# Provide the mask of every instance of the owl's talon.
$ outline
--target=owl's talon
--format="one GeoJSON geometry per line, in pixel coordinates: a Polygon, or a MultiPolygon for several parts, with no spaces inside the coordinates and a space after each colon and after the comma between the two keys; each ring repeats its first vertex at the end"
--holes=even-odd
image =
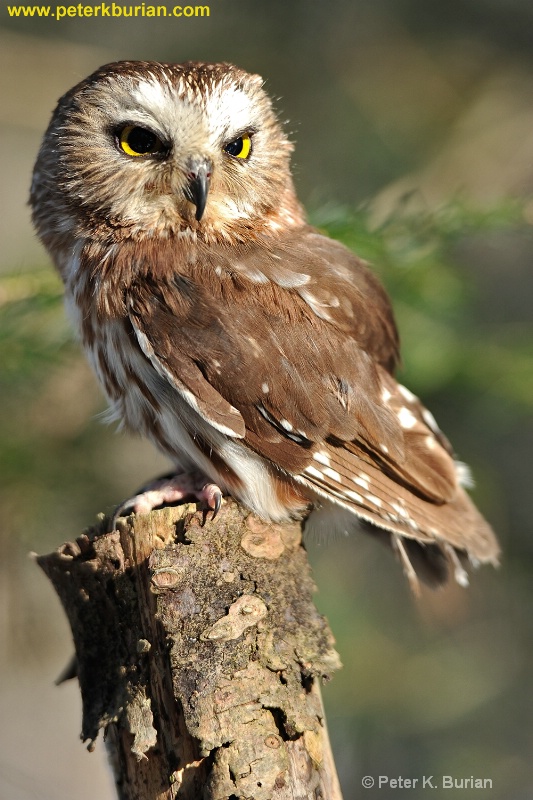
{"type": "Polygon", "coordinates": [[[214,484],[206,484],[201,491],[202,499],[208,504],[209,508],[213,512],[211,519],[213,521],[219,513],[222,503],[222,493],[218,486],[214,484]]]}
{"type": "Polygon", "coordinates": [[[220,509],[222,502],[222,492],[216,484],[210,483],[203,484],[202,476],[179,473],[156,479],[147,485],[137,494],[121,503],[115,510],[111,519],[110,533],[116,529],[118,518],[128,512],[138,514],[146,514],[158,507],[177,503],[193,497],[199,502],[207,505],[207,512],[212,511],[214,520],[220,509]]]}
{"type": "Polygon", "coordinates": [[[117,506],[114,511],[110,519],[108,527],[107,533],[112,533],[117,530],[117,525],[119,517],[125,516],[125,512],[128,508],[128,501],[125,501],[117,506]]]}

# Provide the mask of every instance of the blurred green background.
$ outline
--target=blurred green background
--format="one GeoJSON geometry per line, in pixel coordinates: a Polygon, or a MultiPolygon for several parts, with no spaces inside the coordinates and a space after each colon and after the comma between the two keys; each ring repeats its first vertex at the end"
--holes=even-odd
{"type": "MultiPolygon", "coordinates": [[[[105,404],[64,318],[60,284],[32,233],[26,202],[33,160],[56,98],[100,64],[120,58],[229,60],[263,75],[296,144],[293,173],[313,221],[372,261],[393,296],[403,341],[402,380],[425,400],[478,480],[474,497],[499,534],[503,549],[502,568],[477,572],[468,591],[455,587],[414,600],[394,558],[363,536],[308,544],[318,587],[317,602],[332,624],[344,668],[324,690],[328,721],[345,798],[396,797],[398,789],[361,789],[362,776],[492,778],[493,790],[456,790],[453,797],[489,796],[495,800],[529,800],[533,795],[532,659],[533,637],[531,454],[533,447],[533,7],[530,0],[333,0],[329,2],[212,0],[209,19],[10,19],[4,2],[0,12],[1,158],[0,221],[0,516],[0,800],[105,800],[115,797],[101,741],[92,756],[79,744],[80,710],[75,682],[55,689],[52,682],[72,653],[67,626],[51,588],[27,554],[47,552],[82,529],[167,464],[148,445],[112,431],[97,420],[105,404]]],[[[419,786],[402,794],[421,799],[427,793],[419,786]]]]}

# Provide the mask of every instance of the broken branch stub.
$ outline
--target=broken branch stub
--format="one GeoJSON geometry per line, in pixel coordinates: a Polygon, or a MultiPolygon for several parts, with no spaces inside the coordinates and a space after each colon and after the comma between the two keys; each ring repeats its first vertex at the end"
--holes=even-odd
{"type": "Polygon", "coordinates": [[[61,598],[73,632],[83,707],[82,738],[92,744],[101,730],[105,731],[120,800],[228,800],[291,800],[304,797],[337,800],[341,797],[329,744],[318,684],[340,666],[329,627],[312,603],[313,585],[298,523],[278,525],[264,523],[230,500],[213,522],[192,505],[169,508],[119,522],[119,530],[107,534],[96,528],[39,561],[61,598]]]}

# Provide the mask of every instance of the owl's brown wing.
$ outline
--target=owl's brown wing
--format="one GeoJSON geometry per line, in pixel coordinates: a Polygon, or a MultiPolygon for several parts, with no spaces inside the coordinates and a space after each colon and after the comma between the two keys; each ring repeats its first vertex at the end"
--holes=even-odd
{"type": "Polygon", "coordinates": [[[140,344],[158,371],[187,393],[192,407],[199,406],[202,416],[220,429],[222,413],[229,435],[243,437],[247,445],[278,468],[317,493],[342,505],[380,527],[418,541],[448,543],[480,560],[493,560],[498,550],[492,533],[463,490],[448,443],[420,402],[391,376],[398,352],[397,334],[388,300],[377,280],[353,254],[335,242],[310,230],[279,240],[275,246],[249,245],[238,250],[200,250],[160,272],[161,277],[134,282],[128,293],[130,316],[140,344]]]}

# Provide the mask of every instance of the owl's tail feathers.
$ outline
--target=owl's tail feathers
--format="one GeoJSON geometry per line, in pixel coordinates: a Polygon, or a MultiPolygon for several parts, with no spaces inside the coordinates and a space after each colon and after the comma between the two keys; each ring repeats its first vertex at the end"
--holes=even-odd
{"type": "Polygon", "coordinates": [[[381,520],[371,521],[340,506],[323,502],[314,509],[306,521],[305,528],[306,534],[320,539],[329,538],[336,533],[349,534],[362,531],[391,548],[398,558],[414,594],[419,595],[421,582],[434,589],[444,585],[452,578],[462,587],[467,587],[469,583],[468,568],[476,568],[483,563],[489,563],[497,567],[499,551],[490,528],[466,495],[461,491],[463,502],[471,512],[465,522],[476,522],[475,531],[468,525],[463,539],[464,545],[452,543],[444,537],[417,536],[407,535],[397,526],[383,527],[381,520]]]}
{"type": "Polygon", "coordinates": [[[467,567],[477,567],[480,563],[472,560],[465,551],[458,550],[447,543],[422,543],[395,533],[381,529],[363,521],[360,526],[368,533],[392,548],[401,563],[405,575],[415,595],[420,595],[420,582],[434,589],[445,585],[452,576],[459,585],[466,588],[469,584],[469,577],[467,567]]]}

